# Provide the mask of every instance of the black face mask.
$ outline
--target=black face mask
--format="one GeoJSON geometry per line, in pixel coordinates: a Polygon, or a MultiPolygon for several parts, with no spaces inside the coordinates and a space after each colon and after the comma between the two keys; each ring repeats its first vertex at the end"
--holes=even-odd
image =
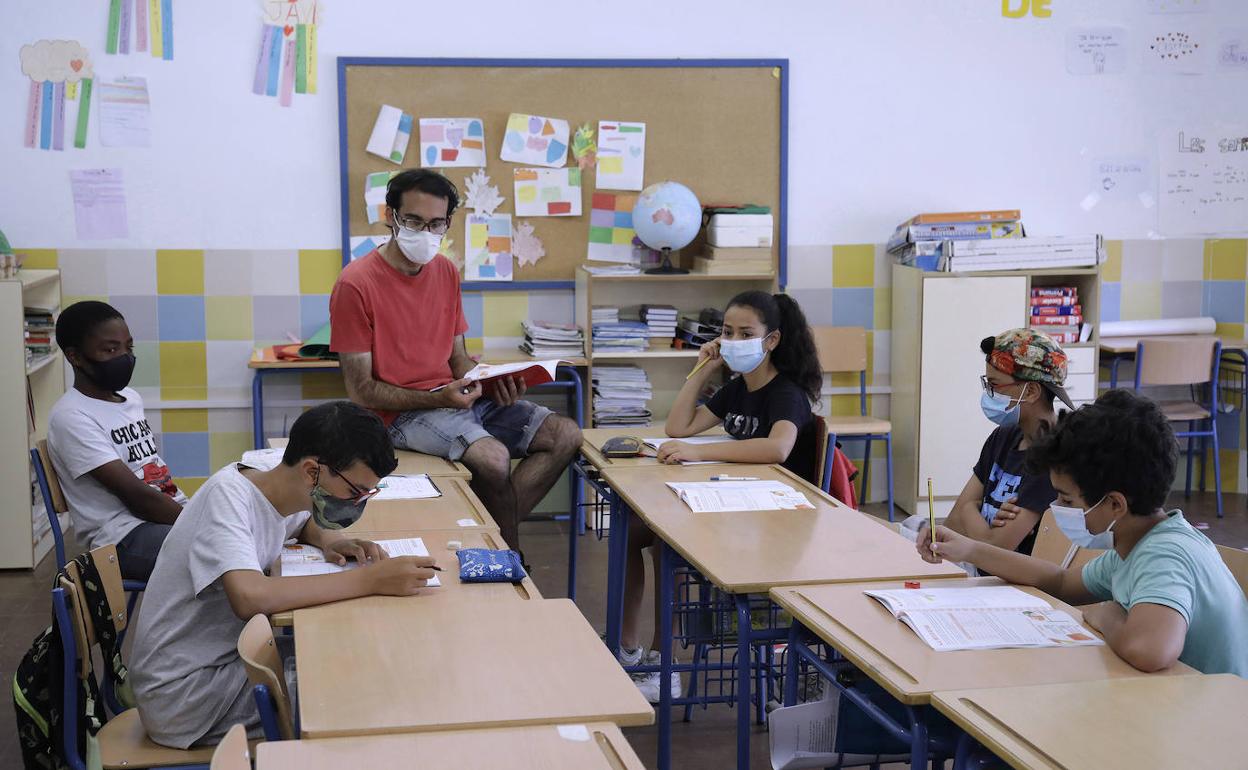
{"type": "Polygon", "coordinates": [[[136,363],[136,357],[131,353],[127,353],[104,361],[96,361],[84,358],[92,367],[88,370],[84,370],[93,383],[105,390],[112,392],[117,392],[127,387],[131,380],[136,363]]]}

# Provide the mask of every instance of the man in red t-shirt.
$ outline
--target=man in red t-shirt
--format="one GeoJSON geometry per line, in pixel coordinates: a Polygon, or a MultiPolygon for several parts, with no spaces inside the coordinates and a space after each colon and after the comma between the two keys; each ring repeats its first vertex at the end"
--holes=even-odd
{"type": "Polygon", "coordinates": [[[579,449],[582,434],[574,421],[520,398],[526,390],[522,380],[509,378],[483,394],[480,384],[461,379],[476,364],[467,354],[463,335],[469,329],[463,313],[457,268],[437,251],[458,203],[458,193],[451,181],[434,171],[419,169],[401,172],[388,183],[386,218],[394,236],[387,244],[344,267],[330,299],[331,349],[338,354],[350,399],[379,413],[395,446],[464,462],[473,474],[471,485],[498,524],[508,545],[518,549],[518,526],[559,478],[579,449]],[[512,471],[511,458],[524,458],[512,471]]]}

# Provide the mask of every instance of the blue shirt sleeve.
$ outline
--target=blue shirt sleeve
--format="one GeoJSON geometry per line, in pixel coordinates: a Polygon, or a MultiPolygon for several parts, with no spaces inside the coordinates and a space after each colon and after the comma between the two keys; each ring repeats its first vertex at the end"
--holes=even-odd
{"type": "Polygon", "coordinates": [[[1148,551],[1148,562],[1139,566],[1136,579],[1131,587],[1127,610],[1140,603],[1151,603],[1168,607],[1180,613],[1190,625],[1192,617],[1192,610],[1196,594],[1195,574],[1187,557],[1175,551],[1168,543],[1167,547],[1148,551]]]}
{"type": "Polygon", "coordinates": [[[1111,550],[1099,556],[1086,564],[1082,570],[1082,580],[1088,591],[1102,601],[1112,598],[1111,579],[1116,567],[1112,560],[1117,559],[1117,554],[1111,550]]]}

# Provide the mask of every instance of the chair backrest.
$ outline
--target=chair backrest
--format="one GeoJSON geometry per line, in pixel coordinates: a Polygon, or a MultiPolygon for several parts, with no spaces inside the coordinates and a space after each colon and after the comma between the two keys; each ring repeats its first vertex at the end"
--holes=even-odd
{"type": "Polygon", "coordinates": [[[1051,511],[1046,510],[1041,519],[1031,554],[1034,557],[1048,561],[1064,568],[1080,568],[1105,551],[1083,548],[1074,545],[1059,528],[1051,511]]]}
{"type": "Polygon", "coordinates": [[[55,471],[49,459],[45,441],[41,440],[30,452],[32,465],[44,504],[44,509],[53,536],[55,553],[58,570],[63,569],[66,561],[66,553],[63,533],[57,512],[65,512],[67,508],[55,471]]]}
{"type": "MultiPolygon", "coordinates": [[[[128,625],[126,594],[115,545],[106,545],[92,550],[91,554],[112,612],[113,625],[116,633],[120,634],[128,625]]],[[[76,561],[69,561],[65,569],[66,575],[77,589],[80,585],[82,577],[76,561]]],[[[97,642],[93,620],[89,613],[85,613],[83,618],[89,643],[93,645],[97,642]]],[[[83,594],[80,588],[78,594],[83,594]]]]}
{"type": "MultiPolygon", "coordinates": [[[[88,631],[88,621],[77,586],[65,577],[58,579],[58,585],[63,594],[64,601],[70,623],[68,631],[62,630],[63,640],[66,633],[72,635],[74,645],[73,660],[80,679],[86,679],[90,674],[90,658],[92,646],[92,638],[88,631]]],[[[71,656],[67,645],[65,653],[67,660],[71,656]]]]}
{"type": "Polygon", "coordinates": [[[1226,565],[1246,595],[1248,595],[1248,551],[1224,546],[1217,545],[1218,551],[1226,565]]]}
{"type": "Polygon", "coordinates": [[[50,493],[50,500],[53,510],[57,513],[66,513],[68,509],[59,480],[50,456],[46,440],[39,440],[36,445],[40,460],[39,464],[43,470],[50,493]]]}
{"type": "Polygon", "coordinates": [[[812,326],[811,329],[817,352],[821,371],[826,373],[837,372],[861,372],[867,369],[867,342],[866,329],[862,327],[838,327],[812,326]]]}
{"type": "Polygon", "coordinates": [[[275,703],[279,722],[278,726],[283,739],[293,739],[295,735],[289,696],[283,675],[282,661],[277,649],[271,625],[267,617],[263,615],[256,615],[249,620],[240,635],[237,646],[238,652],[244,664],[252,687],[263,685],[267,688],[275,703]]]}
{"type": "Polygon", "coordinates": [[[812,481],[825,492],[829,492],[830,480],[830,473],[826,462],[829,454],[827,421],[823,416],[815,414],[813,418],[814,426],[816,456],[815,477],[812,481]]]}
{"type": "Polygon", "coordinates": [[[1202,337],[1187,339],[1148,339],[1139,341],[1137,348],[1135,386],[1168,385],[1187,385],[1209,383],[1212,379],[1221,344],[1215,337],[1202,337]]]}
{"type": "Polygon", "coordinates": [[[209,770],[251,770],[251,755],[247,739],[247,733],[245,727],[241,724],[237,724],[230,728],[213,753],[209,770]]]}

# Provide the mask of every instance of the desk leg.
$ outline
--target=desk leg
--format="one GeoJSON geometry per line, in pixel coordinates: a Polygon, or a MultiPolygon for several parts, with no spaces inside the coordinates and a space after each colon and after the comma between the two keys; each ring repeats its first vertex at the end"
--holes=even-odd
{"type": "Polygon", "coordinates": [[[751,671],[751,632],[752,628],[748,594],[739,594],[734,597],[736,602],[738,627],[737,672],[737,770],[749,770],[750,760],[750,729],[752,676],[751,671]]]}
{"type": "Polygon", "coordinates": [[[797,649],[802,643],[800,622],[795,619],[791,621],[786,652],[786,669],[784,687],[783,705],[787,707],[795,705],[797,700],[798,682],[800,671],[800,657],[797,649]]]}
{"type": "Polygon", "coordinates": [[[575,461],[568,470],[571,485],[570,494],[572,509],[572,514],[569,520],[568,565],[568,584],[567,595],[569,599],[575,601],[576,591],[576,582],[579,535],[578,531],[581,527],[580,517],[582,509],[578,493],[582,488],[578,467],[575,461]]]}
{"type": "Polygon", "coordinates": [[[911,725],[910,729],[911,735],[911,770],[926,770],[928,763],[928,732],[923,707],[906,706],[906,709],[910,718],[911,725]]]}
{"type": "Polygon", "coordinates": [[[976,741],[968,734],[963,732],[958,739],[954,761],[953,770],[965,770],[971,767],[974,758],[976,741]]]}
{"type": "Polygon", "coordinates": [[[658,756],[657,763],[659,770],[671,770],[671,721],[672,699],[671,683],[673,646],[672,638],[674,593],[673,588],[673,559],[670,547],[660,538],[656,538],[655,548],[659,548],[660,558],[660,566],[657,578],[662,609],[660,617],[660,700],[658,712],[658,756]]]}
{"type": "Polygon", "coordinates": [[[253,372],[252,395],[253,441],[255,449],[264,449],[264,418],[263,395],[263,370],[257,369],[253,372]]]}
{"type": "Polygon", "coordinates": [[[608,550],[608,575],[607,598],[606,641],[608,647],[615,655],[619,652],[622,621],[623,589],[626,568],[627,548],[628,518],[631,514],[627,505],[621,502],[618,496],[612,492],[610,496],[610,528],[608,550]]]}
{"type": "Polygon", "coordinates": [[[1112,389],[1117,387],[1118,379],[1118,372],[1122,357],[1117,355],[1110,361],[1110,388],[1112,389]]]}

